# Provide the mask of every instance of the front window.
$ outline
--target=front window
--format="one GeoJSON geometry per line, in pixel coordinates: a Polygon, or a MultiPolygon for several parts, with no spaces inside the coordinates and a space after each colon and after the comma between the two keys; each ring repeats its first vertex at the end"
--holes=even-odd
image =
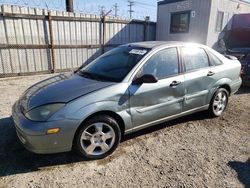
{"type": "Polygon", "coordinates": [[[143,76],[141,75],[149,74],[153,75],[159,79],[163,79],[174,75],[177,75],[179,71],[178,64],[178,60],[177,49],[175,48],[168,48],[158,52],[151,57],[150,58],[145,64],[140,71],[137,76],[138,77],[143,76]]]}
{"type": "Polygon", "coordinates": [[[172,13],[171,16],[171,20],[170,29],[170,33],[185,33],[189,32],[190,15],[190,11],[186,12],[176,13],[172,13]]]}
{"type": "Polygon", "coordinates": [[[89,77],[95,79],[106,81],[117,82],[121,82],[125,77],[133,68],[150,50],[151,49],[146,48],[127,46],[122,46],[111,50],[90,63],[82,68],[79,72],[81,74],[89,77]]]}

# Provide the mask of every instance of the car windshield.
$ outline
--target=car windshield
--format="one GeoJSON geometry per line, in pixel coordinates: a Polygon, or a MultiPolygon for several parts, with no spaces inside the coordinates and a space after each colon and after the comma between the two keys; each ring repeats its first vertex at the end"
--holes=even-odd
{"type": "Polygon", "coordinates": [[[150,50],[151,49],[146,48],[127,46],[122,46],[111,50],[90,63],[81,68],[78,72],[81,75],[86,77],[103,81],[120,82],[125,78],[125,77],[132,69],[150,50]]]}

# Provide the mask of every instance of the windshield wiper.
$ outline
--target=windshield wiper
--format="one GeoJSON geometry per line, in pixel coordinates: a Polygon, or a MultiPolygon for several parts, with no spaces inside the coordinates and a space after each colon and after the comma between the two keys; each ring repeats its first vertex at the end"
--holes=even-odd
{"type": "Polygon", "coordinates": [[[78,74],[87,78],[88,78],[100,81],[107,81],[107,80],[103,78],[103,77],[93,73],[85,71],[80,70],[79,72],[78,70],[78,74]]]}
{"type": "Polygon", "coordinates": [[[93,73],[92,75],[90,72],[79,70],[77,73],[81,76],[88,78],[94,79],[93,73]]]}

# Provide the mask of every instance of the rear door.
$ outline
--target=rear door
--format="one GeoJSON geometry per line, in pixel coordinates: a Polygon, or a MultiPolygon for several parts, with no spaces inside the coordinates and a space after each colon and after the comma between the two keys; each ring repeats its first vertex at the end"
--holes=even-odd
{"type": "Polygon", "coordinates": [[[184,76],[179,74],[180,71],[179,66],[179,60],[177,50],[177,48],[168,48],[157,52],[149,58],[149,59],[138,72],[135,77],[139,77],[146,74],[151,74],[158,78],[158,83],[144,83],[139,85],[135,85],[131,84],[129,88],[130,96],[130,107],[132,118],[133,124],[135,127],[140,125],[143,126],[148,126],[144,124],[156,121],[160,121],[160,119],[173,115],[177,114],[182,112],[183,99],[184,95],[184,88],[183,86],[184,76]]]}
{"type": "Polygon", "coordinates": [[[184,70],[184,80],[185,94],[183,107],[183,111],[186,111],[202,107],[208,104],[208,98],[211,91],[214,86],[215,82],[217,81],[216,70],[213,66],[210,66],[209,58],[205,50],[202,48],[194,46],[184,46],[180,48],[184,70]]]}

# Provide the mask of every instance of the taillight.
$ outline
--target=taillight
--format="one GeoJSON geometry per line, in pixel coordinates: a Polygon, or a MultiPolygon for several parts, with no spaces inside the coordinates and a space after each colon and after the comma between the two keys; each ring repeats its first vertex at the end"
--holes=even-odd
{"type": "Polygon", "coordinates": [[[244,73],[244,71],[242,67],[240,73],[239,77],[241,77],[244,73]]]}

